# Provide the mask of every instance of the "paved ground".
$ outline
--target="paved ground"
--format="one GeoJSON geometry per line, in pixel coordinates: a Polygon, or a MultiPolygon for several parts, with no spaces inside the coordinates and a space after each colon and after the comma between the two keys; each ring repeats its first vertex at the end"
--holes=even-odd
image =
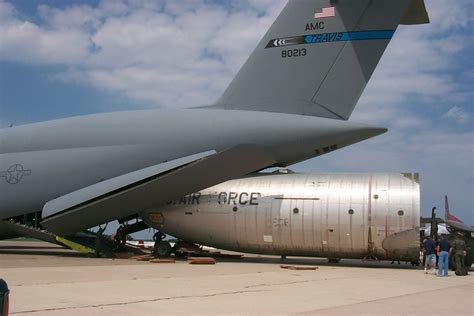
{"type": "Polygon", "coordinates": [[[248,255],[242,260],[219,259],[215,266],[194,266],[182,261],[172,264],[156,264],[135,261],[87,258],[75,253],[40,242],[0,241],[0,277],[7,281],[11,290],[11,315],[18,315],[157,315],[179,314],[192,315],[234,314],[273,315],[342,315],[346,314],[429,315],[474,315],[474,273],[467,277],[455,277],[439,278],[407,265],[391,265],[387,263],[363,263],[356,261],[344,261],[339,264],[329,265],[325,260],[292,258],[285,262],[291,264],[316,265],[320,268],[315,271],[294,271],[281,269],[279,258],[248,255]]]}

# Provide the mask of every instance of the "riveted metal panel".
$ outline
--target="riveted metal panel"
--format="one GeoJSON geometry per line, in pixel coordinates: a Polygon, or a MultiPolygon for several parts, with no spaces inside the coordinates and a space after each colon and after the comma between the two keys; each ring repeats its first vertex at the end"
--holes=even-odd
{"type": "Polygon", "coordinates": [[[400,174],[290,174],[268,175],[253,176],[224,183],[201,192],[202,197],[198,209],[192,205],[173,204],[159,210],[163,215],[165,223],[158,228],[179,238],[225,249],[268,254],[278,254],[338,258],[364,258],[368,253],[370,247],[379,259],[402,258],[413,261],[416,256],[416,231],[419,226],[419,183],[400,174]],[[243,192],[257,196],[252,203],[243,203],[236,198],[219,203],[218,192],[222,192],[227,196],[232,192],[239,194],[243,192]],[[233,207],[239,208],[234,213],[233,207]],[[369,248],[369,241],[373,242],[369,248]]]}

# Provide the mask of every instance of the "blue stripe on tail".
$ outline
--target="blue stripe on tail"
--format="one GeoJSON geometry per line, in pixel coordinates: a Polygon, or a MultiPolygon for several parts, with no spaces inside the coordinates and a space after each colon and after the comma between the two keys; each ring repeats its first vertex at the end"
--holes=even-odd
{"type": "Polygon", "coordinates": [[[384,30],[380,31],[367,31],[347,32],[329,33],[310,35],[304,37],[304,42],[307,44],[325,43],[330,42],[348,41],[369,40],[378,40],[391,39],[396,31],[394,30],[384,30]]]}

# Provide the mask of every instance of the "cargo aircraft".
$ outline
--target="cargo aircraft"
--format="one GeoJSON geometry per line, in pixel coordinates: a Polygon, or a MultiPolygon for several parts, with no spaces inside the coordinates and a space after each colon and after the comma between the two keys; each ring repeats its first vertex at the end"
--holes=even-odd
{"type": "MultiPolygon", "coordinates": [[[[171,201],[215,185],[271,167],[286,166],[328,153],[383,133],[386,129],[348,121],[358,100],[397,28],[401,24],[421,24],[430,22],[422,0],[290,0],[221,97],[212,105],[176,110],[149,110],[99,114],[68,118],[0,129],[0,239],[14,235],[4,223],[40,211],[36,219],[46,229],[60,236],[68,236],[100,224],[140,214],[147,214],[171,201]]],[[[264,191],[256,187],[247,195],[225,197],[234,201],[264,204],[258,200],[264,197],[252,193],[264,191]]]]}

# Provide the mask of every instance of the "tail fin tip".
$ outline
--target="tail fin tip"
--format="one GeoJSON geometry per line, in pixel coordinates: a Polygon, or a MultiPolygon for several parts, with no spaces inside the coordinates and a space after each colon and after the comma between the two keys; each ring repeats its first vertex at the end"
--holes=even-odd
{"type": "Polygon", "coordinates": [[[424,0],[412,0],[411,6],[409,8],[403,17],[400,23],[400,24],[405,25],[406,25],[429,24],[430,22],[429,14],[428,14],[424,0]]]}

